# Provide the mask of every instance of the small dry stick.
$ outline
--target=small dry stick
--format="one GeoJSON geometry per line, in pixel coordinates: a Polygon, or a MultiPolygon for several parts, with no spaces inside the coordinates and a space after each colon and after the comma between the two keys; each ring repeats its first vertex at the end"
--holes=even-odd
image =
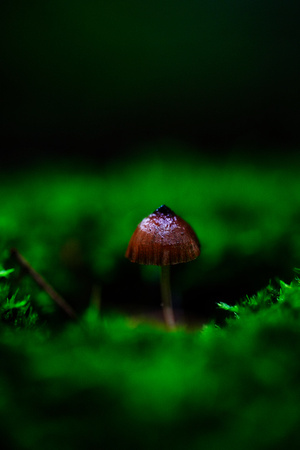
{"type": "Polygon", "coordinates": [[[99,285],[98,284],[94,284],[92,287],[92,290],[90,298],[90,303],[98,312],[100,315],[101,305],[101,289],[99,285]]]}
{"type": "Polygon", "coordinates": [[[11,249],[11,254],[25,271],[29,274],[36,283],[51,297],[53,301],[63,309],[67,315],[73,319],[79,319],[76,313],[70,305],[55,291],[53,287],[46,282],[46,281],[30,264],[19,252],[17,249],[11,249]]]}

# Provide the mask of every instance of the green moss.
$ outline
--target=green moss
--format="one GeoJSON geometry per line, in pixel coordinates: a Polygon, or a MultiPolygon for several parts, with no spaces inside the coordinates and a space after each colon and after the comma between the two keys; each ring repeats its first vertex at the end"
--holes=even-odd
{"type": "Polygon", "coordinates": [[[0,319],[3,323],[12,325],[18,328],[30,328],[34,327],[38,319],[38,316],[36,312],[34,312],[30,303],[30,294],[21,296],[18,289],[17,288],[13,294],[11,294],[11,287],[6,281],[5,283],[1,282],[1,278],[7,278],[10,274],[14,272],[14,269],[10,269],[6,270],[0,270],[0,319]]]}
{"type": "MultiPolygon", "coordinates": [[[[298,278],[291,282],[266,282],[267,287],[247,296],[248,285],[244,285],[244,294],[238,302],[220,298],[206,326],[179,326],[175,332],[166,332],[159,321],[138,318],[135,314],[119,314],[104,306],[113,300],[112,289],[100,289],[111,278],[111,288],[128,266],[121,263],[128,240],[138,221],[162,203],[167,203],[194,226],[203,244],[201,259],[193,265],[185,282],[183,275],[175,276],[175,286],[195,287],[196,298],[206,304],[202,292],[203,272],[211,287],[229,276],[233,297],[238,279],[231,259],[221,271],[215,270],[223,256],[235,254],[241,266],[252,254],[254,263],[272,260],[277,242],[288,242],[292,249],[285,255],[280,245],[283,263],[291,267],[299,261],[298,232],[296,225],[295,205],[298,200],[298,174],[292,169],[284,184],[279,184],[281,169],[228,164],[227,168],[208,161],[188,161],[178,156],[170,164],[158,156],[133,162],[125,168],[116,167],[108,173],[72,169],[67,172],[52,169],[23,175],[15,185],[8,180],[3,182],[1,226],[3,236],[0,278],[0,388],[1,439],[3,448],[18,450],[104,448],[153,448],[168,444],[173,449],[278,449],[299,447],[298,427],[300,412],[300,286],[298,278]],[[70,321],[51,300],[9,256],[10,246],[18,247],[34,267],[39,271],[74,304],[77,297],[80,322],[70,321]],[[216,321],[217,311],[224,315],[224,320],[216,321]],[[20,190],[29,201],[20,200],[20,190]]],[[[140,286],[127,271],[117,292],[123,301],[127,302],[125,278],[129,278],[132,292],[140,286]]],[[[159,305],[158,292],[151,291],[153,304],[159,305]]],[[[140,291],[142,301],[148,294],[140,291]]],[[[145,276],[140,283],[150,283],[145,276]]]]}
{"type": "Polygon", "coordinates": [[[280,165],[271,167],[239,163],[229,160],[221,164],[214,161],[196,158],[185,149],[170,154],[164,149],[151,149],[141,150],[147,156],[112,166],[107,170],[91,168],[41,166],[31,173],[17,175],[18,182],[2,179],[2,211],[0,222],[2,232],[6,237],[6,242],[20,249],[38,270],[45,271],[55,278],[56,285],[67,283],[65,267],[71,264],[78,267],[87,262],[92,272],[105,277],[113,271],[123,255],[132,232],[139,221],[163,203],[167,204],[193,225],[203,244],[203,251],[201,269],[208,277],[213,268],[229,254],[246,259],[257,257],[262,261],[267,261],[278,253],[284,243],[293,263],[296,265],[300,247],[296,224],[298,219],[295,205],[299,200],[297,165],[290,166],[284,183],[280,182],[287,169],[280,165]]]}
{"type": "Polygon", "coordinates": [[[220,328],[212,324],[193,332],[180,328],[174,332],[167,332],[154,325],[138,324],[123,316],[101,316],[92,304],[82,318],[82,326],[71,323],[60,332],[50,337],[42,328],[28,332],[26,322],[13,328],[2,325],[0,338],[1,382],[6,391],[0,406],[5,418],[7,438],[13,448],[40,448],[42,441],[45,448],[78,449],[85,445],[94,447],[103,446],[110,448],[136,446],[150,449],[166,439],[176,450],[185,447],[196,449],[203,445],[207,448],[284,448],[285,443],[299,444],[297,425],[300,412],[299,366],[300,348],[300,288],[297,281],[289,285],[281,283],[281,289],[269,300],[270,286],[250,301],[241,302],[238,306],[239,315],[220,328]]]}

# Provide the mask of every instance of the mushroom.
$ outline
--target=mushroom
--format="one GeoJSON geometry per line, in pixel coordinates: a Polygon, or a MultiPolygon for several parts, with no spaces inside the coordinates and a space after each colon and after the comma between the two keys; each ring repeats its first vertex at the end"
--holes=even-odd
{"type": "Polygon", "coordinates": [[[147,265],[156,265],[161,266],[161,289],[163,316],[167,327],[171,329],[175,327],[174,313],[173,313],[170,283],[170,265],[187,262],[193,260],[199,256],[200,252],[200,243],[194,231],[190,225],[165,205],[162,205],[151,214],[139,223],[130,240],[125,256],[132,262],[147,265]]]}

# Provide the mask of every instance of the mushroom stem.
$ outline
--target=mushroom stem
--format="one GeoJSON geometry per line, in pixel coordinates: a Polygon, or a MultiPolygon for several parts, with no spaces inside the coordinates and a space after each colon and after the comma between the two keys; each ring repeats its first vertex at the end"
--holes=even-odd
{"type": "Polygon", "coordinates": [[[173,309],[172,305],[172,301],[170,283],[170,265],[162,265],[161,268],[161,287],[162,305],[162,309],[164,318],[167,328],[171,329],[175,328],[175,322],[173,309]]]}

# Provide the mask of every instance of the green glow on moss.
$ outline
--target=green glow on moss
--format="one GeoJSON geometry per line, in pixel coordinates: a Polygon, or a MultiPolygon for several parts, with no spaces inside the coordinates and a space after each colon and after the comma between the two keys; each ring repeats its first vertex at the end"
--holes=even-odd
{"type": "Polygon", "coordinates": [[[112,270],[126,247],[129,239],[138,222],[161,203],[170,205],[193,226],[203,244],[203,259],[209,270],[220,260],[227,251],[233,250],[245,257],[262,252],[271,252],[275,241],[279,242],[284,232],[290,234],[291,248],[300,248],[291,244],[299,239],[295,227],[295,205],[299,200],[298,175],[291,167],[287,182],[281,184],[282,168],[251,166],[230,162],[220,165],[210,161],[189,159],[176,154],[172,159],[156,156],[130,161],[125,165],[111,167],[109,174],[94,170],[68,170],[42,167],[36,173],[21,176],[18,183],[13,183],[9,180],[3,183],[1,229],[10,243],[21,245],[29,259],[40,269],[48,268],[48,259],[58,259],[64,241],[69,238],[79,240],[94,271],[102,275],[112,270]],[[22,190],[22,199],[18,194],[22,190]]]}
{"type": "Polygon", "coordinates": [[[1,332],[0,356],[6,355],[6,363],[2,371],[2,380],[13,389],[6,389],[6,395],[0,404],[1,413],[5,407],[7,430],[14,430],[10,437],[14,444],[39,449],[41,439],[47,438],[46,448],[56,445],[60,448],[70,448],[83,445],[88,440],[92,445],[129,444],[134,443],[148,450],[165,438],[178,450],[184,445],[196,449],[202,441],[211,448],[233,448],[254,448],[281,447],[289,439],[299,444],[299,437],[293,431],[300,413],[298,373],[299,369],[298,356],[300,346],[299,317],[300,290],[297,282],[290,285],[283,284],[280,293],[281,300],[276,303],[263,302],[263,292],[259,296],[260,308],[254,310],[251,303],[244,304],[245,313],[222,329],[209,325],[202,331],[187,332],[180,330],[172,333],[147,325],[134,325],[126,318],[119,316],[100,318],[97,314],[89,317],[88,333],[72,323],[59,334],[49,339],[36,331],[30,334],[1,332]],[[16,364],[16,355],[23,367],[18,376],[18,384],[10,375],[11,367],[16,364]],[[22,420],[15,421],[16,410],[23,410],[22,420]],[[113,435],[106,431],[113,426],[113,435]],[[263,429],[265,434],[258,433],[257,429],[263,429]]]}

